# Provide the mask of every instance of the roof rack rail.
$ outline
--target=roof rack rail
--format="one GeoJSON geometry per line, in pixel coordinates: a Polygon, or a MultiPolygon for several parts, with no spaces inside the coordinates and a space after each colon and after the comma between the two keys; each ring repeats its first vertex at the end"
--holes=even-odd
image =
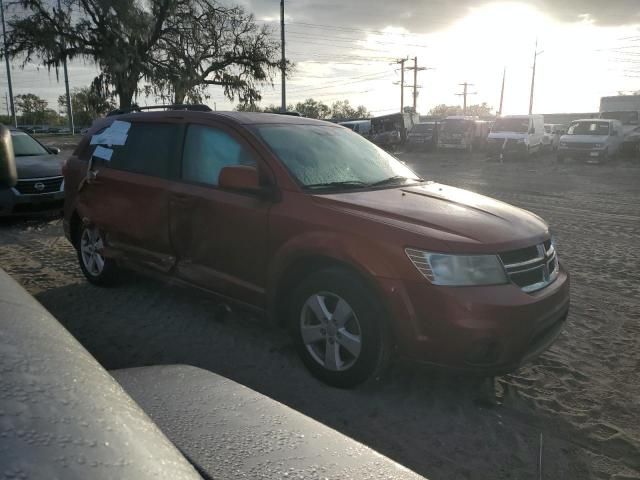
{"type": "Polygon", "coordinates": [[[168,104],[166,105],[141,106],[133,105],[127,109],[116,109],[108,113],[107,116],[112,116],[135,112],[139,112],[151,110],[182,110],[189,111],[210,112],[212,111],[209,106],[202,104],[168,104]]]}

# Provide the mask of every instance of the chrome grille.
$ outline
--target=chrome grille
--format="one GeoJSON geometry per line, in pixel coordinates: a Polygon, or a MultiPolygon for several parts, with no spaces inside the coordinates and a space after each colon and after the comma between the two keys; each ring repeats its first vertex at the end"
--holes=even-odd
{"type": "Polygon", "coordinates": [[[578,149],[593,149],[597,143],[588,142],[584,143],[572,142],[568,142],[567,145],[569,148],[578,149]]]}
{"type": "Polygon", "coordinates": [[[556,251],[551,241],[548,240],[540,244],[516,250],[500,253],[500,258],[511,281],[527,293],[542,289],[551,283],[557,278],[559,272],[559,268],[556,251]]]}
{"type": "Polygon", "coordinates": [[[19,179],[15,187],[18,192],[23,195],[30,195],[48,193],[57,192],[61,190],[61,186],[63,181],[63,176],[57,177],[40,178],[30,179],[19,179]]]}

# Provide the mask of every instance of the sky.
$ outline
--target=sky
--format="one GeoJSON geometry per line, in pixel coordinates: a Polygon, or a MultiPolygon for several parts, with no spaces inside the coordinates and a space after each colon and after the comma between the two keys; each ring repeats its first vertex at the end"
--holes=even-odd
{"type": "MultiPolygon", "coordinates": [[[[428,68],[418,72],[418,111],[425,114],[437,104],[458,105],[462,103],[462,82],[469,82],[469,104],[486,102],[497,110],[504,69],[506,74],[503,114],[527,113],[533,58],[537,51],[534,113],[597,112],[601,96],[640,90],[640,0],[528,0],[501,2],[478,0],[349,0],[287,0],[285,4],[287,58],[294,62],[295,70],[287,82],[287,104],[313,97],[326,103],[347,99],[354,105],[364,105],[376,116],[400,110],[400,59],[407,58],[406,66],[412,66],[416,56],[419,66],[428,68]]],[[[46,98],[57,109],[57,96],[64,93],[63,77],[32,64],[22,68],[16,62],[12,67],[15,94],[31,92],[46,98]]],[[[268,24],[279,39],[279,0],[235,0],[259,21],[268,24]]],[[[95,67],[82,61],[70,64],[69,76],[71,88],[87,86],[96,73],[95,67]]],[[[273,84],[264,86],[262,105],[280,104],[280,79],[277,75],[273,84]]],[[[208,104],[220,110],[232,109],[235,103],[225,99],[219,88],[210,87],[208,104]]],[[[3,67],[0,74],[0,109],[5,111],[6,73],[3,67]]],[[[413,86],[413,70],[405,71],[405,84],[413,86]]],[[[412,104],[412,88],[405,88],[405,105],[412,104]]],[[[139,98],[139,104],[156,103],[150,98],[139,98]]]]}

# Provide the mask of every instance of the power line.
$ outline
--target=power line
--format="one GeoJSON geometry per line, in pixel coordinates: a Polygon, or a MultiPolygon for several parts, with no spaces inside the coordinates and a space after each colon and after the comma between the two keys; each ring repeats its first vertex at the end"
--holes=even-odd
{"type": "Polygon", "coordinates": [[[380,53],[385,50],[381,48],[377,49],[373,48],[362,47],[357,45],[352,45],[350,46],[331,43],[324,43],[316,41],[311,41],[296,39],[296,43],[306,44],[313,45],[324,46],[336,48],[347,49],[351,51],[367,51],[371,52],[380,53]]]}
{"type": "MultiPolygon", "coordinates": [[[[406,47],[429,48],[431,46],[424,44],[409,44],[403,43],[396,41],[390,41],[378,40],[369,38],[367,39],[352,37],[337,36],[333,36],[328,39],[332,41],[345,42],[362,42],[364,41],[384,45],[390,45],[406,47]]],[[[295,34],[305,38],[317,38],[317,36],[310,34],[306,32],[302,32],[292,31],[291,34],[295,34]]]]}
{"type": "MultiPolygon", "coordinates": [[[[289,24],[321,29],[338,31],[357,32],[372,34],[377,35],[393,35],[407,37],[413,37],[418,36],[421,34],[411,33],[406,33],[383,31],[378,30],[364,29],[345,27],[332,25],[322,24],[318,24],[303,22],[289,22],[289,24]]],[[[442,24],[449,24],[446,22],[442,22],[442,24]]]]}
{"type": "Polygon", "coordinates": [[[292,93],[298,92],[315,91],[330,88],[334,88],[358,83],[371,82],[369,81],[381,80],[393,72],[385,72],[384,75],[380,76],[382,74],[377,74],[377,77],[374,77],[363,79],[346,82],[341,82],[329,85],[319,87],[298,89],[289,91],[292,93]]]}

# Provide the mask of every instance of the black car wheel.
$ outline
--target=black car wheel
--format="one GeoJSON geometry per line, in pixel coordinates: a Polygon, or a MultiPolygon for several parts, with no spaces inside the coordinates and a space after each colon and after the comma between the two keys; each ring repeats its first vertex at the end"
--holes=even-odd
{"type": "Polygon", "coordinates": [[[81,269],[88,281],[94,284],[104,286],[112,285],[116,283],[118,270],[114,260],[104,257],[103,253],[104,243],[103,234],[97,227],[84,225],[79,230],[76,244],[78,257],[81,269]]]}
{"type": "Polygon", "coordinates": [[[384,311],[376,297],[363,283],[358,277],[343,269],[331,268],[314,273],[305,279],[295,291],[290,306],[290,322],[299,354],[305,365],[313,375],[328,384],[343,388],[353,387],[369,379],[380,375],[388,361],[388,337],[385,327],[384,311]]]}

